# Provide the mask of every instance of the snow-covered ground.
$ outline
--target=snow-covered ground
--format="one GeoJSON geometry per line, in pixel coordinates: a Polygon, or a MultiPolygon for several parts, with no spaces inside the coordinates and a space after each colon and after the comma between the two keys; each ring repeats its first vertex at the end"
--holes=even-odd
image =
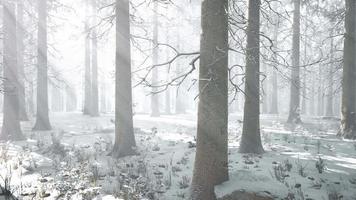
{"type": "MultiPolygon", "coordinates": [[[[142,114],[134,116],[134,123],[139,155],[116,160],[108,156],[114,137],[113,115],[109,114],[96,118],[84,116],[80,113],[55,113],[50,117],[54,130],[49,132],[31,132],[32,122],[23,123],[23,131],[29,139],[24,142],[12,142],[0,144],[0,183],[3,187],[5,179],[10,182],[10,189],[21,199],[136,199],[187,199],[195,154],[194,141],[196,123],[195,114],[177,115],[164,115],[156,119],[142,114]]],[[[230,180],[215,188],[216,196],[222,198],[236,191],[257,193],[279,199],[288,197],[292,199],[356,199],[356,143],[335,137],[338,126],[338,121],[324,120],[316,118],[304,118],[305,125],[292,128],[283,124],[285,116],[262,115],[262,137],[266,153],[262,155],[244,155],[237,153],[241,134],[241,114],[231,114],[229,122],[229,160],[230,180]]]]}

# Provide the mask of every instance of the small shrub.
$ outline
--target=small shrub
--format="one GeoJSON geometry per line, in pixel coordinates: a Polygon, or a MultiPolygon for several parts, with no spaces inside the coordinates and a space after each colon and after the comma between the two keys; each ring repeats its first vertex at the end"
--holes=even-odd
{"type": "Polygon", "coordinates": [[[325,169],[326,169],[326,165],[325,160],[324,160],[319,156],[318,160],[316,162],[315,166],[320,174],[322,174],[325,169]]]}
{"type": "Polygon", "coordinates": [[[179,188],[182,189],[188,188],[190,184],[190,178],[187,176],[182,176],[182,178],[179,182],[179,188]]]}

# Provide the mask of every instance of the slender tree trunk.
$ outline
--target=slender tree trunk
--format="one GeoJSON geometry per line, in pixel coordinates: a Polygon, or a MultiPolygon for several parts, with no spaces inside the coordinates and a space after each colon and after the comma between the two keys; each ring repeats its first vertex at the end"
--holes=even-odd
{"type": "Polygon", "coordinates": [[[311,79],[312,85],[311,83],[310,99],[310,115],[315,115],[315,96],[314,98],[315,94],[315,75],[313,74],[311,75],[312,81],[311,79]]]}
{"type": "Polygon", "coordinates": [[[333,30],[331,30],[331,34],[330,53],[330,63],[328,67],[328,87],[326,107],[326,116],[334,116],[333,103],[333,98],[334,94],[333,87],[334,76],[333,75],[334,65],[332,64],[334,59],[334,45],[333,30]]]}
{"type": "MultiPolygon", "coordinates": [[[[96,28],[93,28],[92,31],[92,84],[91,89],[92,87],[91,95],[92,93],[92,99],[91,103],[92,109],[91,116],[95,117],[99,116],[99,103],[98,84],[98,65],[97,46],[98,41],[97,37],[97,33],[96,28]]],[[[92,0],[93,18],[93,25],[96,26],[97,24],[97,11],[96,13],[97,7],[97,0],[92,0]]]]}
{"type": "Polygon", "coordinates": [[[38,17],[39,21],[38,28],[38,63],[37,86],[37,106],[36,121],[35,125],[33,129],[36,130],[51,130],[51,126],[49,121],[48,98],[48,77],[47,54],[47,0],[39,0],[38,9],[38,17]]]}
{"type": "Polygon", "coordinates": [[[19,116],[21,121],[28,121],[28,118],[26,110],[25,91],[25,85],[24,80],[25,82],[24,63],[24,31],[23,16],[24,12],[23,1],[18,1],[17,4],[17,63],[19,75],[19,116]]]}
{"type": "Polygon", "coordinates": [[[259,154],[264,152],[262,145],[260,133],[260,109],[259,105],[260,97],[259,99],[260,83],[260,41],[259,37],[260,25],[260,8],[261,0],[249,0],[248,18],[247,37],[246,60],[245,90],[245,102],[244,106],[243,129],[240,145],[239,151],[242,153],[255,153],[259,154]]]}
{"type": "Polygon", "coordinates": [[[106,113],[107,112],[106,103],[107,99],[106,98],[106,86],[104,81],[102,81],[100,85],[101,85],[100,88],[100,92],[101,90],[100,94],[101,98],[100,99],[100,110],[102,113],[106,113]]]}
{"type": "Polygon", "coordinates": [[[352,0],[345,0],[346,2],[345,26],[346,32],[345,31],[344,47],[344,62],[343,69],[342,92],[342,114],[341,129],[339,134],[345,138],[350,139],[356,139],[356,113],[356,105],[355,107],[356,99],[356,94],[355,96],[356,86],[355,82],[356,76],[356,61],[354,58],[356,54],[355,43],[355,36],[356,30],[355,26],[356,10],[356,1],[352,0]]]}
{"type": "Polygon", "coordinates": [[[289,116],[287,122],[290,123],[301,123],[300,112],[300,0],[294,0],[294,7],[295,7],[293,19],[293,42],[292,59],[291,82],[290,97],[290,101],[289,116]]]}
{"type": "MultiPolygon", "coordinates": [[[[153,21],[154,25],[153,36],[153,58],[152,56],[153,65],[156,65],[158,62],[158,12],[158,2],[156,1],[154,1],[154,10],[153,21]]],[[[151,115],[152,117],[156,117],[160,116],[159,103],[159,96],[157,93],[157,88],[153,87],[152,89],[151,100],[151,115]]],[[[154,67],[152,70],[152,84],[153,86],[157,85],[158,79],[158,71],[157,67],[154,67]]]]}
{"type": "Polygon", "coordinates": [[[86,36],[85,37],[85,57],[84,55],[85,63],[84,82],[84,103],[83,114],[86,115],[91,115],[92,111],[91,100],[92,100],[91,89],[91,66],[90,57],[91,53],[90,46],[90,42],[89,23],[89,4],[88,0],[86,0],[86,4],[85,13],[86,11],[85,28],[84,26],[86,36]]]}
{"type": "Polygon", "coordinates": [[[115,143],[112,156],[116,158],[132,155],[136,153],[135,150],[136,144],[133,129],[132,97],[131,68],[130,26],[129,4],[129,0],[116,0],[116,85],[115,94],[116,98],[115,103],[115,143]]]}
{"type": "MultiPolygon", "coordinates": [[[[272,58],[275,63],[274,62],[273,68],[271,82],[272,80],[272,90],[271,101],[271,105],[270,114],[278,114],[279,110],[278,109],[278,82],[277,65],[277,61],[278,63],[277,56],[277,52],[273,52],[273,58],[272,58]]],[[[274,45],[276,50],[278,49],[277,44],[278,46],[278,36],[280,19],[278,17],[277,22],[277,23],[274,30],[274,39],[275,43],[274,45]]]]}
{"type": "MultiPolygon", "coordinates": [[[[165,92],[165,113],[169,115],[170,113],[171,115],[171,92],[170,87],[168,87],[165,92]]],[[[166,44],[169,44],[169,31],[168,22],[166,25],[166,44]]],[[[168,82],[170,79],[170,67],[167,67],[167,71],[166,78],[168,82]]],[[[169,51],[166,51],[166,55],[167,61],[169,58],[169,51]]]]}
{"type": "Polygon", "coordinates": [[[16,30],[16,25],[15,6],[13,2],[7,1],[2,1],[3,7],[3,49],[4,83],[4,109],[2,131],[0,136],[0,140],[21,140],[26,139],[22,133],[20,125],[19,110],[19,84],[18,80],[17,57],[17,52],[16,43],[17,39],[16,30]]]}
{"type": "Polygon", "coordinates": [[[227,15],[228,4],[228,0],[204,0],[202,3],[202,9],[201,20],[202,30],[200,52],[199,85],[198,125],[197,126],[197,145],[193,176],[191,187],[191,199],[198,200],[211,200],[215,199],[214,186],[228,180],[228,171],[227,142],[228,137],[227,133],[228,115],[228,13],[227,15]]]}
{"type": "Polygon", "coordinates": [[[29,83],[29,90],[28,105],[28,109],[31,116],[34,116],[35,115],[34,96],[34,81],[32,78],[29,83]]]}

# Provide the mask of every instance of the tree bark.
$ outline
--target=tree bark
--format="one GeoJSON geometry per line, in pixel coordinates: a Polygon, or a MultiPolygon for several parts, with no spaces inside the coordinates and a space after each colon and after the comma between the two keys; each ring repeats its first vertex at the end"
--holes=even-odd
{"type": "Polygon", "coordinates": [[[356,99],[356,94],[355,96],[356,86],[355,82],[356,76],[356,61],[353,57],[356,55],[355,40],[355,36],[356,30],[355,26],[356,10],[356,1],[352,0],[345,0],[346,4],[345,25],[346,33],[345,31],[344,48],[344,62],[343,69],[342,92],[342,114],[341,129],[339,134],[345,138],[350,139],[356,139],[356,128],[355,117],[356,105],[355,107],[356,99]]]}
{"type": "Polygon", "coordinates": [[[113,157],[118,158],[136,154],[135,150],[136,144],[133,129],[132,97],[131,68],[130,26],[129,4],[129,0],[116,0],[116,80],[115,97],[116,95],[115,104],[115,143],[112,155],[113,157]]]}
{"type": "Polygon", "coordinates": [[[290,103],[289,114],[287,122],[290,123],[300,123],[302,122],[300,116],[300,0],[294,0],[294,8],[293,23],[293,27],[292,60],[291,80],[290,97],[290,103]]]}
{"type": "Polygon", "coordinates": [[[4,87],[4,109],[2,131],[0,136],[0,140],[21,140],[26,139],[22,133],[20,125],[19,110],[19,84],[18,80],[17,57],[17,52],[16,43],[17,39],[16,30],[16,25],[15,6],[13,2],[7,1],[2,1],[3,7],[3,45],[4,87]]]}
{"type": "Polygon", "coordinates": [[[260,133],[260,118],[259,120],[260,112],[260,92],[260,40],[259,36],[260,26],[260,8],[261,0],[249,0],[248,18],[247,37],[246,58],[245,93],[245,98],[242,136],[240,144],[239,153],[255,153],[259,154],[264,152],[262,145],[260,133]]]}
{"type": "MultiPolygon", "coordinates": [[[[97,35],[97,31],[95,27],[91,31],[92,37],[92,83],[91,87],[92,91],[91,92],[92,96],[91,105],[92,110],[91,112],[91,116],[95,117],[99,116],[99,108],[98,79],[98,65],[97,46],[98,40],[97,35]]],[[[96,26],[97,24],[97,0],[92,0],[93,18],[93,25],[96,26]]]]}
{"type": "Polygon", "coordinates": [[[86,115],[91,115],[92,111],[91,100],[92,102],[91,87],[91,67],[90,56],[91,52],[90,47],[90,42],[89,23],[89,2],[90,1],[86,0],[86,5],[85,10],[86,14],[85,25],[84,29],[86,35],[85,38],[85,51],[84,60],[85,64],[84,81],[84,103],[83,114],[86,115]]]}
{"type": "Polygon", "coordinates": [[[33,130],[51,130],[51,126],[49,121],[48,98],[48,77],[47,54],[47,0],[39,0],[38,9],[38,20],[39,18],[38,27],[38,57],[37,92],[37,105],[36,122],[33,130]]]}
{"type": "Polygon", "coordinates": [[[200,52],[199,85],[198,125],[197,126],[197,145],[191,189],[191,199],[198,200],[211,200],[215,199],[214,186],[228,180],[228,161],[227,148],[228,136],[227,132],[228,116],[228,13],[227,15],[228,4],[228,0],[204,0],[202,3],[201,21],[202,29],[200,52]]]}
{"type": "Polygon", "coordinates": [[[19,113],[20,111],[19,116],[21,121],[28,121],[28,118],[26,110],[25,89],[25,83],[24,62],[24,26],[23,22],[24,8],[23,1],[18,1],[17,4],[17,56],[17,63],[19,75],[19,113]]]}

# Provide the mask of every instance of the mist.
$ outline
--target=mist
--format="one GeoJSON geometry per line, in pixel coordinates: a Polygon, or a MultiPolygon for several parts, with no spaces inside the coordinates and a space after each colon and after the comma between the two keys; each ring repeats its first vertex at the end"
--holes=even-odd
{"type": "Polygon", "coordinates": [[[172,200],[186,199],[193,200],[323,200],[351,200],[356,198],[356,26],[356,0],[326,0],[322,1],[294,0],[78,0],[1,0],[0,5],[0,64],[0,199],[23,199],[172,200]]]}

